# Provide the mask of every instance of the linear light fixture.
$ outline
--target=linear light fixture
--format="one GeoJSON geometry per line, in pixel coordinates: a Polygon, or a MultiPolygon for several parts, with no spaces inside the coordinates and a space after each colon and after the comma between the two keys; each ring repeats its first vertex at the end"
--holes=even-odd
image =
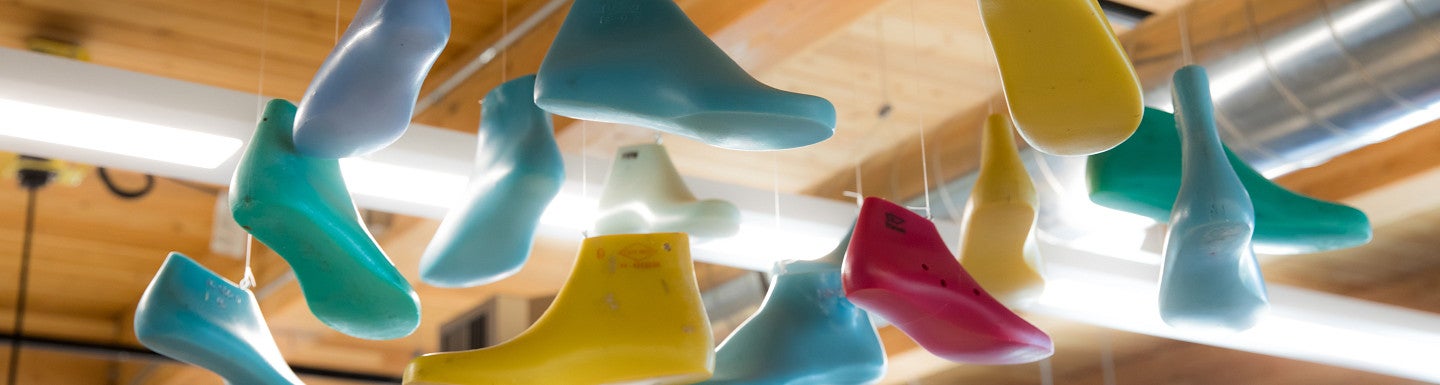
{"type": "Polygon", "coordinates": [[[42,142],[192,167],[214,169],[232,157],[240,148],[243,143],[241,139],[168,127],[131,120],[4,99],[0,99],[0,115],[6,118],[0,125],[0,135],[15,139],[42,142]]]}

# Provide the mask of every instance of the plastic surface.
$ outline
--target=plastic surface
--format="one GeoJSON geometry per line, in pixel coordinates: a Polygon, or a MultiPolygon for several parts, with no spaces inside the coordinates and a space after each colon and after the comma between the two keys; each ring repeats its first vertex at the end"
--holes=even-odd
{"type": "Polygon", "coordinates": [[[551,113],[580,119],[642,126],[695,139],[717,147],[741,150],[773,150],[803,147],[832,137],[837,119],[833,105],[823,98],[774,89],[754,79],[702,33],[672,0],[576,0],[538,71],[536,103],[551,113]]]}
{"type": "Polygon", "coordinates": [[[739,231],[740,211],[731,203],[716,199],[697,200],[687,187],[672,163],[664,147],[657,144],[639,144],[619,148],[598,204],[599,212],[593,234],[600,235],[629,233],[684,232],[698,239],[711,239],[731,236],[739,231]]]}
{"type": "Polygon", "coordinates": [[[534,325],[511,340],[496,346],[468,351],[427,354],[412,361],[404,373],[404,384],[514,385],[665,384],[688,384],[709,378],[714,362],[712,331],[700,298],[689,253],[688,237],[681,233],[606,235],[584,239],[574,270],[554,301],[534,325]]]}
{"type": "Polygon", "coordinates": [[[518,78],[502,84],[487,94],[482,105],[482,119],[478,135],[479,142],[475,168],[466,192],[466,199],[447,214],[420,260],[420,276],[426,283],[441,287],[469,287],[493,282],[517,273],[528,258],[541,214],[558,193],[564,180],[564,164],[554,137],[549,115],[533,104],[534,75],[518,78]]]}
{"type": "Polygon", "coordinates": [[[882,199],[872,197],[865,199],[843,266],[843,283],[847,298],[860,307],[885,318],[931,353],[951,361],[982,364],[1012,364],[1032,362],[1049,357],[1053,352],[1053,345],[1048,335],[1012,312],[982,289],[950,253],[932,222],[900,206],[882,199]]]}
{"type": "Polygon", "coordinates": [[[1166,238],[1160,284],[1160,313],[1164,321],[1172,326],[1189,328],[1243,330],[1253,326],[1268,307],[1265,284],[1250,244],[1254,221],[1254,214],[1249,197],[1226,158],[1215,125],[1208,79],[1202,67],[1192,65],[1180,68],[1174,75],[1174,97],[1182,141],[1183,172],[1181,185],[1166,238]]]}
{"type": "Polygon", "coordinates": [[[759,309],[717,348],[715,376],[706,385],[852,385],[873,384],[883,377],[886,365],[886,356],[877,334],[866,313],[845,298],[840,276],[841,262],[851,237],[847,234],[835,251],[825,258],[814,261],[785,261],[776,263],[773,283],[759,309]]]}
{"type": "MultiPolygon", "coordinates": [[[[1100,205],[1149,217],[1158,221],[1168,221],[1181,183],[1181,143],[1174,116],[1164,111],[1147,108],[1141,126],[1129,140],[1112,150],[1089,157],[1087,166],[1091,200],[1100,205]]],[[[1315,199],[1298,194],[1276,184],[1252,168],[1226,147],[1225,155],[1253,202],[1255,214],[1254,249],[1259,252],[1271,254],[1301,254],[1354,247],[1368,243],[1372,236],[1371,226],[1365,213],[1349,206],[1315,199]]]]}
{"type": "Polygon", "coordinates": [[[253,294],[209,270],[182,254],[171,252],[143,294],[135,311],[134,329],[139,342],[148,348],[166,356],[213,371],[231,384],[266,385],[297,385],[302,383],[285,362],[266,324],[253,294]]]}
{"type": "Polygon", "coordinates": [[[1022,137],[1037,150],[1056,155],[1087,155],[1104,151],[1121,143],[1134,132],[1141,118],[1143,108],[1140,85],[1134,70],[1095,0],[979,0],[982,21],[995,52],[1003,89],[1012,115],[1022,137]]]}
{"type": "Polygon", "coordinates": [[[1038,203],[1034,185],[1020,158],[1009,123],[1004,115],[994,114],[986,120],[982,137],[981,163],[977,179],[966,206],[961,225],[960,262],[964,269],[992,296],[1011,307],[1023,307],[1034,302],[1044,290],[1044,281],[1040,269],[1038,250],[1033,243],[1032,234],[1036,221],[1038,203]]]}
{"type": "Polygon", "coordinates": [[[363,0],[355,17],[338,43],[314,76],[302,100],[294,132],[295,146],[303,153],[310,156],[336,158],[364,155],[388,146],[400,137],[409,125],[422,82],[447,42],[450,31],[450,16],[446,0],[363,0]]]}
{"type": "Polygon", "coordinates": [[[326,325],[345,334],[365,339],[392,339],[409,335],[420,323],[419,301],[415,292],[371,237],[360,218],[343,181],[338,162],[334,159],[309,157],[296,153],[290,135],[296,107],[288,101],[277,99],[268,102],[262,121],[239,163],[229,191],[230,207],[235,220],[252,235],[283,257],[293,269],[310,310],[326,325]]]}

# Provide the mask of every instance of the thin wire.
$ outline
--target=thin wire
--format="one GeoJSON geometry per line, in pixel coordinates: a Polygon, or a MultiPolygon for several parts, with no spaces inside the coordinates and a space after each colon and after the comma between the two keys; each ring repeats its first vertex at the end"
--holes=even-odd
{"type": "Polygon", "coordinates": [[[333,37],[334,41],[334,44],[338,46],[339,42],[340,30],[340,20],[341,2],[340,0],[336,0],[335,6],[334,25],[334,33],[333,37]]]}
{"type": "Polygon", "coordinates": [[[1180,6],[1177,16],[1179,18],[1178,25],[1180,29],[1180,33],[1182,57],[1182,61],[1184,65],[1194,64],[1195,62],[1191,48],[1190,31],[1188,16],[1188,12],[1189,4],[1180,6]]]}
{"type": "MultiPolygon", "coordinates": [[[[508,57],[509,48],[507,48],[500,51],[501,58],[500,69],[502,81],[503,82],[508,80],[508,68],[509,64],[508,57]]],[[[501,40],[505,40],[509,33],[508,20],[508,0],[502,0],[502,21],[502,36],[501,40]]]]}
{"type": "MultiPolygon", "coordinates": [[[[888,86],[888,58],[884,35],[884,13],[876,16],[875,28],[878,71],[877,79],[879,84],[881,103],[880,109],[877,113],[877,119],[872,130],[867,136],[873,136],[880,131],[892,111],[892,106],[888,86]]],[[[855,163],[856,185],[856,195],[857,205],[863,205],[864,195],[861,161],[863,157],[857,155],[855,163]]],[[[863,148],[868,141],[862,140],[860,144],[863,148]]]]}
{"type": "Polygon", "coordinates": [[[581,182],[582,201],[588,202],[588,184],[589,186],[588,169],[589,160],[588,153],[588,120],[580,120],[580,124],[582,133],[581,144],[581,158],[582,184],[581,182]]]}
{"type": "Polygon", "coordinates": [[[26,212],[21,253],[21,263],[19,272],[15,311],[12,329],[13,338],[11,342],[7,376],[7,385],[17,385],[19,364],[22,342],[24,338],[24,317],[26,309],[28,292],[31,255],[36,215],[36,205],[38,187],[27,188],[27,197],[26,212]]]}
{"type": "MultiPolygon", "coordinates": [[[[917,109],[917,114],[922,172],[922,187],[924,191],[925,211],[927,219],[933,219],[930,192],[930,188],[928,168],[928,158],[926,152],[926,145],[924,113],[923,109],[917,109]]],[[[916,50],[912,56],[912,69],[919,73],[918,19],[916,9],[916,0],[911,0],[910,4],[912,32],[912,44],[916,50]]],[[[921,86],[922,78],[916,77],[917,89],[921,86]]]]}
{"type": "Polygon", "coordinates": [[[1053,370],[1050,357],[1039,362],[1039,366],[1042,385],[1053,385],[1054,381],[1053,370]]]}
{"type": "MultiPolygon", "coordinates": [[[[263,118],[264,86],[266,55],[268,48],[268,30],[269,8],[269,0],[263,0],[260,63],[260,68],[259,79],[257,87],[257,120],[263,118]]],[[[256,279],[253,273],[251,255],[253,240],[253,236],[247,233],[246,251],[245,256],[244,273],[238,285],[243,289],[248,290],[256,286],[256,279]]],[[[337,10],[337,18],[336,27],[338,32],[338,12],[337,10]]],[[[337,43],[338,41],[338,33],[337,31],[337,43]]]]}
{"type": "Polygon", "coordinates": [[[780,228],[781,218],[779,172],[779,162],[778,151],[774,151],[772,154],[772,172],[773,194],[773,200],[775,211],[775,228],[777,232],[780,228]]]}
{"type": "Polygon", "coordinates": [[[247,234],[246,248],[245,253],[245,268],[242,278],[237,285],[243,289],[248,290],[255,287],[257,283],[252,268],[252,252],[254,240],[252,235],[247,234]]]}
{"type": "Polygon", "coordinates": [[[1105,385],[1116,385],[1115,365],[1113,353],[1113,347],[1111,335],[1108,330],[1101,330],[1102,336],[1100,343],[1101,347],[1102,375],[1105,385]]]}
{"type": "MultiPolygon", "coordinates": [[[[590,205],[589,194],[589,160],[588,151],[588,120],[580,120],[582,134],[581,143],[581,167],[582,181],[581,185],[582,201],[590,205]]],[[[586,218],[587,226],[592,228],[595,224],[596,219],[593,215],[589,218],[586,218]]],[[[588,228],[581,231],[582,239],[589,238],[588,228]]],[[[598,208],[598,202],[591,206],[598,208]]]]}
{"type": "Polygon", "coordinates": [[[268,30],[269,0],[262,0],[261,44],[259,62],[259,72],[257,81],[256,104],[256,121],[260,120],[263,116],[264,95],[264,91],[266,59],[268,47],[268,30]]]}
{"type": "Polygon", "coordinates": [[[882,110],[888,107],[891,103],[888,87],[888,60],[884,36],[884,14],[876,16],[877,52],[879,60],[880,71],[878,77],[881,87],[882,110]]]}

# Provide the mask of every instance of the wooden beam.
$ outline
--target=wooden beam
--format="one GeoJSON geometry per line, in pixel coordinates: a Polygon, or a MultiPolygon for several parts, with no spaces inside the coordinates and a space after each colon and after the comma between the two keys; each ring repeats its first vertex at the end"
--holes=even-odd
{"type": "MultiPolygon", "coordinates": [[[[23,349],[20,356],[17,378],[18,384],[103,384],[108,383],[111,362],[90,357],[38,349],[23,349]]],[[[0,362],[8,362],[10,357],[10,349],[0,349],[0,362]]],[[[7,365],[0,365],[0,379],[9,374],[7,365]]]]}
{"type": "Polygon", "coordinates": [[[1277,178],[1277,182],[1298,192],[1321,199],[1332,200],[1344,200],[1381,187],[1401,181],[1440,167],[1440,153],[1435,152],[1440,146],[1440,120],[1423,125],[1400,134],[1388,140],[1367,146],[1339,156],[1315,167],[1298,170],[1277,178]]]}

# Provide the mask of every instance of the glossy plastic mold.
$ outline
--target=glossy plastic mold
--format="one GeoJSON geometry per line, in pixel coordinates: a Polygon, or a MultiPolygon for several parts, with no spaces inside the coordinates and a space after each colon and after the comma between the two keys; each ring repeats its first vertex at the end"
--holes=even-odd
{"type": "Polygon", "coordinates": [[[296,152],[291,141],[291,129],[296,109],[289,101],[277,99],[269,102],[258,128],[241,159],[230,187],[230,207],[236,222],[286,260],[294,271],[310,310],[325,324],[342,333],[365,339],[392,339],[409,335],[420,324],[419,301],[415,292],[375,242],[360,219],[343,180],[337,159],[306,157],[296,152]]]}
{"type": "Polygon", "coordinates": [[[593,234],[602,235],[628,233],[685,232],[698,239],[711,239],[731,236],[738,232],[740,217],[738,208],[726,201],[715,199],[698,200],[685,185],[663,146],[656,144],[641,144],[622,147],[618,151],[599,201],[599,213],[593,234]]]}
{"type": "Polygon", "coordinates": [[[1225,156],[1215,125],[1208,79],[1202,67],[1190,65],[1182,68],[1174,74],[1174,97],[1182,142],[1182,180],[1166,239],[1160,285],[1160,313],[1164,321],[1172,326],[1189,328],[1243,330],[1253,326],[1268,307],[1265,284],[1250,244],[1255,215],[1249,197],[1225,156]]]}
{"type": "Polygon", "coordinates": [[[450,16],[446,0],[363,0],[355,17],[338,43],[314,76],[301,102],[294,132],[296,149],[309,156],[336,158],[368,154],[385,147],[399,138],[409,125],[421,83],[446,44],[450,33],[450,16]]]}
{"type": "MultiPolygon", "coordinates": [[[[1181,142],[1174,116],[1168,112],[1147,108],[1141,126],[1130,139],[1113,149],[1090,157],[1087,166],[1091,200],[1100,205],[1149,217],[1158,221],[1168,221],[1181,183],[1181,142]]],[[[1256,251],[1271,254],[1302,254],[1354,247],[1368,243],[1372,236],[1371,226],[1365,213],[1348,206],[1307,197],[1279,186],[1249,166],[1226,147],[1225,156],[1254,203],[1255,218],[1254,247],[1256,251]]]]}
{"type": "Polygon", "coordinates": [[[209,270],[182,254],[171,252],[142,296],[135,313],[134,330],[140,343],[163,355],[213,371],[231,384],[280,385],[298,385],[302,383],[286,364],[266,324],[253,294],[209,270]]]}
{"type": "Polygon", "coordinates": [[[574,270],[554,301],[534,325],[510,341],[491,347],[468,351],[427,354],[412,361],[404,373],[404,384],[500,385],[688,384],[709,378],[714,364],[712,332],[701,301],[689,254],[688,237],[682,233],[606,235],[584,239],[574,270]]]}
{"type": "Polygon", "coordinates": [[[642,126],[695,139],[717,147],[741,150],[773,150],[803,147],[832,137],[837,118],[832,104],[823,98],[774,89],[754,79],[703,34],[672,0],[576,0],[538,71],[536,103],[551,113],[580,119],[642,126]]]}
{"type": "Polygon", "coordinates": [[[979,0],[983,23],[995,52],[1005,97],[1021,136],[1038,150],[1055,155],[1087,155],[1104,151],[1121,143],[1135,131],[1142,114],[1141,89],[1134,70],[1095,0],[979,0]]]}
{"type": "Polygon", "coordinates": [[[1012,364],[1032,362],[1049,357],[1053,352],[1053,345],[1048,335],[1012,312],[982,289],[951,254],[931,222],[905,208],[882,199],[870,197],[865,199],[844,263],[842,279],[847,298],[860,307],[885,318],[931,353],[951,361],[982,364],[1012,364]]]}
{"type": "Polygon", "coordinates": [[[528,258],[540,216],[559,191],[564,179],[563,159],[554,137],[549,115],[533,104],[534,75],[509,81],[492,90],[484,99],[475,168],[463,202],[447,214],[420,260],[420,277],[428,284],[443,287],[467,287],[485,284],[510,276],[519,270],[528,258]]]}
{"type": "Polygon", "coordinates": [[[1001,302],[1013,307],[1022,307],[1034,302],[1044,290],[1037,248],[1033,244],[1032,234],[1037,214],[1037,197],[1033,183],[1020,158],[1010,126],[1004,115],[994,114],[986,120],[982,137],[982,158],[979,173],[962,218],[960,260],[963,267],[989,293],[1001,302]]]}
{"type": "Polygon", "coordinates": [[[773,284],[759,310],[747,320],[717,348],[715,376],[705,385],[859,385],[875,383],[883,377],[886,365],[886,356],[877,334],[866,313],[845,298],[840,276],[841,263],[850,239],[849,234],[828,257],[813,261],[785,261],[775,264],[773,284]]]}

